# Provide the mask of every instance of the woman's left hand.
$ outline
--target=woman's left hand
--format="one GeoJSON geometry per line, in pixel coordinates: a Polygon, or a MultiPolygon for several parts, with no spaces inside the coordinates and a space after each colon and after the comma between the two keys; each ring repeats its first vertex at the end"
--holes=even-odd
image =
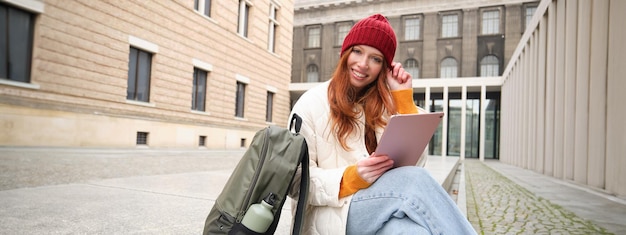
{"type": "Polygon", "coordinates": [[[412,89],[412,75],[405,70],[400,63],[396,62],[392,62],[391,66],[393,67],[387,73],[387,82],[389,86],[390,90],[394,91],[397,90],[412,89]]]}
{"type": "Polygon", "coordinates": [[[373,153],[368,157],[363,158],[358,160],[356,164],[358,176],[370,184],[374,182],[384,173],[393,167],[393,161],[386,155],[377,155],[373,153]]]}

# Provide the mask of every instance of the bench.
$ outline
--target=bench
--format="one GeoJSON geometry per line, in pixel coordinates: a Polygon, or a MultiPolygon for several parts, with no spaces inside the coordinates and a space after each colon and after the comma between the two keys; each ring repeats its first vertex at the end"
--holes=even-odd
{"type": "Polygon", "coordinates": [[[465,193],[465,184],[463,168],[459,157],[445,156],[447,157],[437,156],[429,156],[424,168],[430,172],[437,182],[441,184],[444,189],[446,189],[452,198],[457,204],[464,215],[467,215],[465,193]]]}

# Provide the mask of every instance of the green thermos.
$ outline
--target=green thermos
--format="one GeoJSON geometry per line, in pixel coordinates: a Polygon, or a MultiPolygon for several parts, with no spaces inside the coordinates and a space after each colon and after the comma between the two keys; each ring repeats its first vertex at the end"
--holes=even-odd
{"type": "Polygon", "coordinates": [[[269,227],[272,223],[274,218],[272,211],[275,201],[275,194],[271,193],[267,196],[259,203],[251,205],[244,216],[241,222],[242,225],[251,230],[258,233],[265,233],[269,227]]]}

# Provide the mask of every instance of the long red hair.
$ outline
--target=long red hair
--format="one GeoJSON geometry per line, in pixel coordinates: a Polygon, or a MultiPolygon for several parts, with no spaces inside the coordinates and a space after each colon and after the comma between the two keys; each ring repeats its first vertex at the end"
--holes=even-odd
{"type": "Polygon", "coordinates": [[[395,107],[393,103],[391,93],[386,82],[386,72],[390,70],[387,62],[383,62],[381,70],[377,78],[373,82],[357,92],[356,88],[350,84],[350,72],[347,61],[353,49],[351,48],[346,50],[340,58],[339,62],[330,82],[328,90],[328,97],[330,105],[330,116],[333,130],[337,139],[343,148],[348,151],[351,150],[346,142],[349,135],[353,133],[358,126],[359,117],[362,111],[365,116],[365,140],[368,151],[374,151],[377,144],[375,133],[376,128],[385,126],[387,123],[383,115],[392,115],[395,111],[395,107]],[[356,108],[356,104],[362,104],[363,110],[356,108]]]}

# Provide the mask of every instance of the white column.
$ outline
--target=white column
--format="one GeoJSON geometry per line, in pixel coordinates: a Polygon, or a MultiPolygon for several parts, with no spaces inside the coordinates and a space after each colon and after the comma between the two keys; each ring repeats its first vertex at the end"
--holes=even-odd
{"type": "Polygon", "coordinates": [[[590,70],[589,97],[589,113],[588,142],[590,157],[588,164],[587,175],[588,173],[587,184],[590,186],[603,189],[605,187],[606,159],[606,139],[607,87],[607,79],[608,49],[607,51],[609,17],[607,13],[609,10],[609,1],[592,1],[591,25],[590,70]]]}
{"type": "Polygon", "coordinates": [[[460,151],[460,159],[463,160],[465,159],[466,136],[466,120],[467,104],[466,99],[467,101],[467,86],[463,85],[461,95],[462,95],[461,116],[461,130],[460,151]]]}
{"type": "Polygon", "coordinates": [[[447,146],[448,118],[449,114],[448,109],[448,87],[444,85],[443,90],[443,106],[444,116],[442,122],[443,122],[442,129],[442,139],[441,154],[444,159],[447,154],[447,146]]]}
{"type": "Polygon", "coordinates": [[[487,105],[486,100],[486,86],[481,84],[480,112],[480,118],[479,123],[480,121],[479,127],[480,125],[479,136],[479,159],[480,161],[484,161],[485,153],[485,140],[486,132],[485,134],[486,112],[487,105]]]}
{"type": "Polygon", "coordinates": [[[430,110],[430,96],[431,94],[430,87],[425,87],[425,99],[424,103],[425,102],[424,108],[428,113],[430,110]]]}

